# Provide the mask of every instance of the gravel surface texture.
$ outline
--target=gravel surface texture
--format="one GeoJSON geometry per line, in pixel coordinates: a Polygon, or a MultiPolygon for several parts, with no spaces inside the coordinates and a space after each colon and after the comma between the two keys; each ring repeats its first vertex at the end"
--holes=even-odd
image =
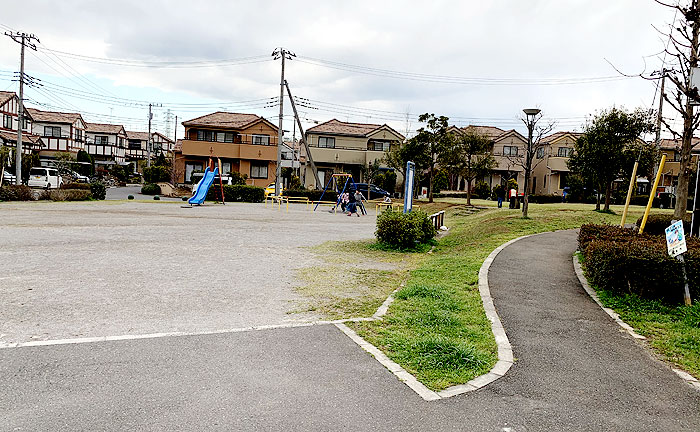
{"type": "Polygon", "coordinates": [[[8,343],[56,339],[181,331],[196,332],[317,319],[312,315],[290,314],[299,298],[292,288],[298,283],[294,278],[294,269],[317,264],[306,248],[326,241],[371,238],[375,227],[375,216],[357,218],[321,211],[313,212],[300,205],[291,205],[289,212],[274,210],[261,204],[236,203],[187,208],[175,203],[102,202],[68,203],[0,203],[0,260],[2,264],[0,291],[3,300],[0,304],[0,343],[8,343]]]}

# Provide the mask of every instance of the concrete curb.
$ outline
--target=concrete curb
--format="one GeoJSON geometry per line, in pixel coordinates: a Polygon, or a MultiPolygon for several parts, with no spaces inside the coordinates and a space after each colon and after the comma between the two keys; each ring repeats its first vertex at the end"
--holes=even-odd
{"type": "MultiPolygon", "coordinates": [[[[373,356],[381,364],[425,400],[429,401],[447,398],[480,389],[505,375],[513,364],[514,360],[511,346],[495,308],[488,283],[488,272],[496,256],[504,249],[516,241],[532,236],[527,235],[506,242],[492,251],[483,263],[479,271],[478,287],[486,315],[491,323],[492,329],[498,348],[498,360],[494,367],[487,373],[471,380],[466,383],[449,387],[439,392],[435,392],[427,388],[412,375],[396,363],[391,360],[376,347],[365,340],[343,323],[334,324],[338,328],[362,348],[373,356]]],[[[379,309],[375,315],[378,319],[385,314],[393,299],[394,291],[379,309]]]]}
{"type": "MultiPolygon", "coordinates": [[[[641,341],[647,338],[636,333],[632,327],[621,319],[617,313],[613,310],[604,306],[597,295],[597,293],[590,287],[584,274],[580,263],[577,256],[573,255],[573,261],[574,269],[580,283],[589,296],[621,327],[634,338],[641,341]]],[[[686,372],[676,368],[671,367],[671,370],[689,385],[700,391],[700,381],[686,372]]]]}

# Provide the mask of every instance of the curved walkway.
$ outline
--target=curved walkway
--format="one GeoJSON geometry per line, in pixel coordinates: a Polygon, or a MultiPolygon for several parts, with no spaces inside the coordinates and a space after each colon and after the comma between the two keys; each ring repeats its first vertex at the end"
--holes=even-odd
{"type": "Polygon", "coordinates": [[[700,393],[682,381],[665,365],[655,360],[586,295],[575,276],[571,256],[577,244],[573,230],[527,237],[505,248],[494,261],[489,274],[491,294],[512,347],[516,362],[505,376],[483,388],[451,398],[434,401],[425,401],[331,324],[247,332],[4,349],[0,350],[0,430],[141,430],[430,431],[457,430],[511,432],[554,431],[700,431],[700,393]]]}

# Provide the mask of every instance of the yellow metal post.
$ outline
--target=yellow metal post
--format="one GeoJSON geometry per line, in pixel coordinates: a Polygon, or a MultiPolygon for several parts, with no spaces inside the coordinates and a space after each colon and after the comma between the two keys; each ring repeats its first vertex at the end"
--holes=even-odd
{"type": "MultiPolygon", "coordinates": [[[[632,174],[630,181],[628,192],[623,213],[620,225],[623,229],[625,224],[629,206],[633,190],[636,183],[636,175],[638,167],[638,161],[635,161],[632,174]]],[[[653,196],[653,191],[652,194],[653,196]]]]}
{"type": "Polygon", "coordinates": [[[661,174],[663,171],[667,155],[663,154],[661,159],[654,184],[650,194],[649,200],[643,217],[641,225],[639,228],[639,234],[642,234],[650,211],[652,206],[653,200],[660,178],[661,174]]]}

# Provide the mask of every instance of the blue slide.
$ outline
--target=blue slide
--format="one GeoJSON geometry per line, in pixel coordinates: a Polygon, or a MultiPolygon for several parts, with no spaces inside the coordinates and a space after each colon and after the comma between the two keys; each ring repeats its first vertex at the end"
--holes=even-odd
{"type": "Polygon", "coordinates": [[[215,177],[218,173],[218,166],[213,172],[209,170],[208,166],[205,171],[202,179],[197,185],[196,191],[192,197],[188,201],[189,204],[201,205],[205,199],[209,189],[213,182],[215,177]]]}

